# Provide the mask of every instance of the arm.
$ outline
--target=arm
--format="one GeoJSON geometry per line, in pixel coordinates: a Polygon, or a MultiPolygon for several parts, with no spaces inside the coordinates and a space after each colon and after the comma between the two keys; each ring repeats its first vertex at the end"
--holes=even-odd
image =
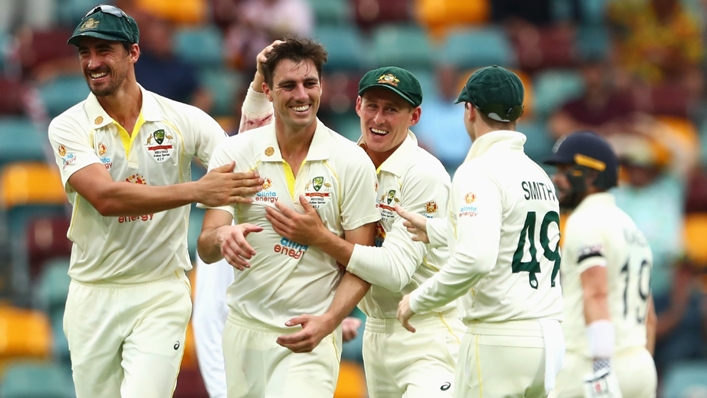
{"type": "Polygon", "coordinates": [[[596,256],[597,264],[586,269],[580,276],[583,293],[583,308],[590,353],[595,361],[595,372],[598,366],[603,367],[607,367],[613,354],[615,337],[613,323],[612,325],[608,304],[608,284],[606,264],[605,259],[596,256]],[[596,363],[603,361],[605,363],[596,363]]]}
{"type": "MultiPolygon", "coordinates": [[[[321,341],[324,337],[332,333],[350,313],[370,288],[370,284],[350,273],[346,272],[337,288],[332,302],[326,313],[320,316],[304,315],[289,320],[285,325],[289,326],[302,325],[303,329],[295,333],[278,337],[277,343],[297,353],[302,352],[311,352],[321,341]]],[[[358,228],[345,232],[345,238],[348,242],[368,245],[372,245],[374,240],[375,223],[368,223],[358,228]]]]}
{"type": "Polygon", "coordinates": [[[226,300],[226,290],[234,278],[231,266],[224,261],[209,266],[197,257],[194,306],[192,324],[194,332],[195,346],[201,374],[210,396],[222,398],[226,398],[226,379],[222,343],[222,335],[228,311],[226,300]]]}
{"type": "Polygon", "coordinates": [[[198,239],[197,245],[197,249],[204,262],[208,264],[224,259],[230,264],[240,270],[251,267],[242,257],[251,257],[256,253],[245,240],[246,236],[251,232],[260,232],[263,228],[250,224],[244,224],[232,225],[233,218],[232,209],[219,208],[215,209],[208,209],[205,213],[202,225],[202,231],[198,239]]]}
{"type": "Polygon", "coordinates": [[[646,347],[649,352],[654,356],[656,338],[657,318],[653,301],[651,294],[648,300],[648,311],[646,321],[646,347]]]}
{"type": "Polygon", "coordinates": [[[263,70],[263,64],[266,60],[266,56],[272,49],[272,47],[283,42],[279,40],[275,40],[272,44],[268,46],[259,53],[256,58],[257,69],[253,81],[249,86],[244,102],[242,106],[241,119],[239,125],[239,132],[245,132],[271,123],[274,117],[274,113],[272,105],[263,92],[264,77],[263,70]]]}

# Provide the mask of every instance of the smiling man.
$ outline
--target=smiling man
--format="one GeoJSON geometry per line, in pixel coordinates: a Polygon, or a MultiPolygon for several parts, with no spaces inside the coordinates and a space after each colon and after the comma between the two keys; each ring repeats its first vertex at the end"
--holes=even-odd
{"type": "MultiPolygon", "coordinates": [[[[414,317],[412,321],[420,330],[412,337],[396,320],[397,305],[401,298],[436,273],[448,254],[446,249],[432,249],[424,243],[411,241],[401,218],[393,210],[398,203],[430,218],[444,217],[450,186],[449,177],[440,161],[418,146],[415,136],[410,130],[421,118],[422,91],[416,76],[403,68],[388,66],[369,71],[360,79],[356,110],[360,118],[361,136],[359,143],[377,169],[377,193],[376,202],[381,218],[376,227],[375,246],[355,244],[329,232],[322,221],[327,217],[309,201],[300,201],[305,213],[300,214],[280,205],[265,210],[276,232],[290,240],[318,248],[335,258],[349,272],[373,285],[358,306],[367,315],[363,353],[369,397],[451,397],[454,391],[454,370],[464,328],[453,303],[437,308],[432,312],[414,317]]],[[[278,343],[296,352],[311,350],[333,326],[327,320],[329,314],[310,318],[303,331],[279,338],[278,343]]],[[[271,122],[273,110],[259,89],[263,77],[257,74],[244,103],[242,126],[271,122]]],[[[255,236],[251,235],[247,241],[241,238],[236,265],[242,268],[250,264],[255,236]]],[[[242,224],[237,231],[240,235],[253,231],[242,224]]]]}
{"type": "Polygon", "coordinates": [[[263,66],[264,82],[261,89],[274,110],[274,123],[231,137],[215,152],[211,167],[236,161],[238,170],[257,171],[264,179],[263,192],[259,192],[252,204],[211,208],[206,211],[198,244],[199,254],[207,264],[224,258],[233,265],[238,264],[238,226],[232,226],[232,221],[247,223],[257,234],[252,234],[252,247],[257,253],[245,271],[234,271],[234,281],[227,290],[229,311],[223,334],[226,379],[229,397],[333,397],[338,375],[342,336],[339,326],[369,288],[369,284],[347,272],[342,273],[335,259],[318,249],[280,235],[266,217],[266,210],[277,202],[291,210],[301,208],[301,203],[316,207],[324,219],[326,231],[353,243],[373,244],[375,223],[381,217],[375,206],[375,170],[363,150],[323,125],[316,117],[322,92],[320,76],[327,54],[322,45],[307,39],[287,39],[269,53],[263,66]],[[301,324],[309,334],[312,326],[326,331],[308,352],[295,355],[293,351],[304,351],[301,346],[292,351],[277,343],[281,339],[302,330],[301,324]],[[324,313],[330,315],[324,325],[317,322],[324,313]]]}
{"type": "Polygon", "coordinates": [[[133,397],[162,398],[172,396],[184,350],[186,327],[191,314],[190,287],[184,272],[191,268],[187,245],[187,223],[191,202],[205,202],[213,206],[252,201],[243,197],[261,190],[262,180],[254,173],[233,173],[233,163],[214,169],[197,182],[190,182],[190,164],[194,156],[207,165],[217,144],[226,138],[225,132],[214,120],[199,109],[161,97],[140,87],[135,78],[134,66],[140,56],[138,27],[133,18],[116,7],[103,5],[93,9],[82,19],[68,43],[77,46],[82,70],[91,92],[88,98],[52,120],[48,133],[66,192],[73,207],[72,221],[67,236],[74,242],[69,272],[71,282],[65,310],[64,331],[68,340],[77,397],[133,397]]]}

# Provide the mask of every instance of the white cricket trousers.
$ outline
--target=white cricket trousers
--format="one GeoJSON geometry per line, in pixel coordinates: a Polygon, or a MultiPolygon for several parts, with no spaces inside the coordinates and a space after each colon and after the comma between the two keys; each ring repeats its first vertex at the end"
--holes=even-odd
{"type": "Polygon", "coordinates": [[[173,396],[184,350],[184,339],[192,308],[189,282],[182,270],[170,276],[151,282],[131,284],[71,282],[64,316],[64,331],[68,341],[77,398],[166,398],[173,396]]]}
{"type": "Polygon", "coordinates": [[[369,398],[452,398],[454,390],[454,376],[461,340],[466,329],[455,309],[442,313],[436,312],[412,316],[410,322],[416,329],[415,333],[408,332],[397,319],[389,319],[367,318],[363,346],[363,357],[369,398]]]}
{"type": "Polygon", "coordinates": [[[302,328],[275,328],[252,319],[247,319],[230,311],[224,327],[223,342],[228,398],[332,398],[337,384],[341,355],[342,336],[340,327],[333,333],[325,337],[313,351],[308,353],[294,353],[288,349],[277,344],[276,339],[280,336],[297,332],[302,328]]]}
{"type": "MultiPolygon", "coordinates": [[[[623,397],[628,398],[655,398],[657,393],[657,377],[655,365],[652,357],[645,347],[633,347],[616,354],[612,359],[612,370],[616,374],[623,397]]],[[[593,364],[591,358],[574,352],[567,352],[564,365],[557,378],[557,388],[550,396],[554,398],[584,398],[583,382],[586,377],[593,373],[593,364]]]]}
{"type": "Polygon", "coordinates": [[[561,367],[564,354],[564,339],[560,323],[556,321],[543,320],[545,326],[538,320],[525,320],[500,323],[476,323],[470,324],[463,339],[456,374],[455,398],[538,398],[547,397],[549,392],[561,367]]]}

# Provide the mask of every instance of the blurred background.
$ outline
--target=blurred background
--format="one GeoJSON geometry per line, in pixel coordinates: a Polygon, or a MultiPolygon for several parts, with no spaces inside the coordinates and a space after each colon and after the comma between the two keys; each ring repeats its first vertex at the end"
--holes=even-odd
{"type": "MultiPolygon", "coordinates": [[[[393,64],[413,71],[424,90],[422,121],[413,128],[421,144],[443,162],[452,175],[471,145],[462,122],[463,106],[452,104],[467,78],[478,67],[496,64],[511,68],[524,80],[526,111],[516,127],[527,136],[526,153],[537,162],[549,154],[557,138],[576,130],[590,129],[607,137],[620,155],[622,184],[615,191],[619,205],[632,216],[650,241],[655,259],[650,283],[658,314],[658,341],[655,355],[659,373],[659,395],[666,398],[707,397],[707,168],[707,125],[705,52],[707,0],[116,0],[111,2],[135,17],[141,30],[141,56],[136,68],[138,82],[151,91],[200,107],[215,117],[230,135],[237,132],[241,104],[255,69],[254,56],[274,39],[289,33],[315,37],[329,50],[329,61],[324,70],[320,119],[349,139],[357,140],[360,129],[354,109],[358,80],[367,69],[393,64]]],[[[0,397],[74,397],[68,351],[61,322],[69,280],[67,273],[71,244],[66,237],[70,212],[46,135],[49,120],[86,97],[89,92],[80,70],[75,48],[65,43],[81,17],[92,7],[107,0],[0,0],[0,397]]],[[[345,345],[337,397],[366,397],[359,339],[345,345]]],[[[185,398],[206,397],[194,351],[191,327],[175,396],[185,398]]],[[[193,259],[203,211],[193,208],[189,228],[189,248],[193,259]]],[[[206,171],[194,163],[194,179],[206,171]]]]}

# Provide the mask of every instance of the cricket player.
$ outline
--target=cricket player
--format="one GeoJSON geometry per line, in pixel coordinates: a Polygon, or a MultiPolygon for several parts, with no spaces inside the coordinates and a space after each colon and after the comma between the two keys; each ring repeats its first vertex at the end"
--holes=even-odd
{"type": "Polygon", "coordinates": [[[266,210],[278,201],[291,208],[301,208],[301,200],[309,200],[323,216],[329,231],[356,243],[372,244],[379,213],[375,207],[375,170],[362,149],[324,126],[316,117],[321,95],[320,75],[327,53],[321,45],[307,39],[288,39],[270,52],[264,65],[264,93],[275,109],[274,123],[228,139],[214,154],[211,167],[236,161],[237,170],[257,170],[265,181],[253,204],[212,208],[206,211],[198,246],[199,254],[207,264],[224,258],[231,264],[235,264],[237,244],[232,220],[248,225],[252,246],[255,252],[247,270],[234,272],[234,281],[228,289],[229,316],[224,329],[224,356],[229,397],[332,397],[336,385],[341,351],[341,329],[325,335],[313,351],[297,355],[275,341],[310,326],[308,317],[328,314],[327,323],[338,326],[368,290],[368,284],[350,273],[342,274],[334,259],[318,249],[280,236],[266,219],[266,210]]]}
{"type": "Polygon", "coordinates": [[[249,203],[252,199],[242,197],[260,191],[263,181],[254,173],[233,173],[233,163],[214,169],[199,181],[191,182],[190,163],[195,156],[207,165],[218,143],[225,140],[226,134],[213,119],[197,108],[161,97],[140,87],[135,79],[134,66],[140,56],[138,27],[132,18],[116,7],[103,5],[94,8],[80,21],[68,43],[77,46],[82,70],[91,92],[86,99],[55,118],[50,124],[48,134],[65,189],[73,207],[72,222],[67,235],[73,242],[69,274],[71,281],[64,317],[64,329],[69,346],[77,398],[112,397],[172,397],[181,361],[187,323],[191,314],[190,287],[184,272],[191,268],[187,247],[187,223],[191,202],[198,201],[215,206],[233,203],[249,203]]]}
{"type": "Polygon", "coordinates": [[[572,211],[564,228],[562,272],[565,304],[563,329],[567,342],[567,352],[564,365],[557,379],[557,387],[552,396],[560,398],[605,397],[649,398],[656,396],[657,380],[655,364],[646,346],[646,323],[652,304],[649,286],[652,263],[652,252],[643,234],[627,214],[617,207],[613,195],[607,191],[618,184],[618,159],[610,145],[600,136],[591,132],[578,132],[569,135],[559,141],[552,156],[543,163],[558,167],[553,179],[561,206],[572,211]]]}
{"type": "MultiPolygon", "coordinates": [[[[559,207],[552,183],[544,171],[523,153],[526,136],[515,131],[515,123],[523,111],[524,88],[518,76],[502,67],[493,66],[479,69],[469,78],[458,99],[465,107],[464,121],[473,143],[466,160],[458,169],[452,182],[447,229],[450,257],[437,273],[401,300],[397,317],[407,329],[414,332],[410,319],[416,314],[424,314],[460,297],[465,311],[463,319],[468,328],[462,342],[455,378],[455,397],[545,397],[552,388],[561,364],[564,348],[561,326],[562,299],[558,273],[560,265],[559,238],[559,207]]],[[[426,225],[437,222],[398,207],[411,232],[427,232],[426,225]]],[[[426,234],[416,234],[416,239],[430,240],[426,234]]]]}

